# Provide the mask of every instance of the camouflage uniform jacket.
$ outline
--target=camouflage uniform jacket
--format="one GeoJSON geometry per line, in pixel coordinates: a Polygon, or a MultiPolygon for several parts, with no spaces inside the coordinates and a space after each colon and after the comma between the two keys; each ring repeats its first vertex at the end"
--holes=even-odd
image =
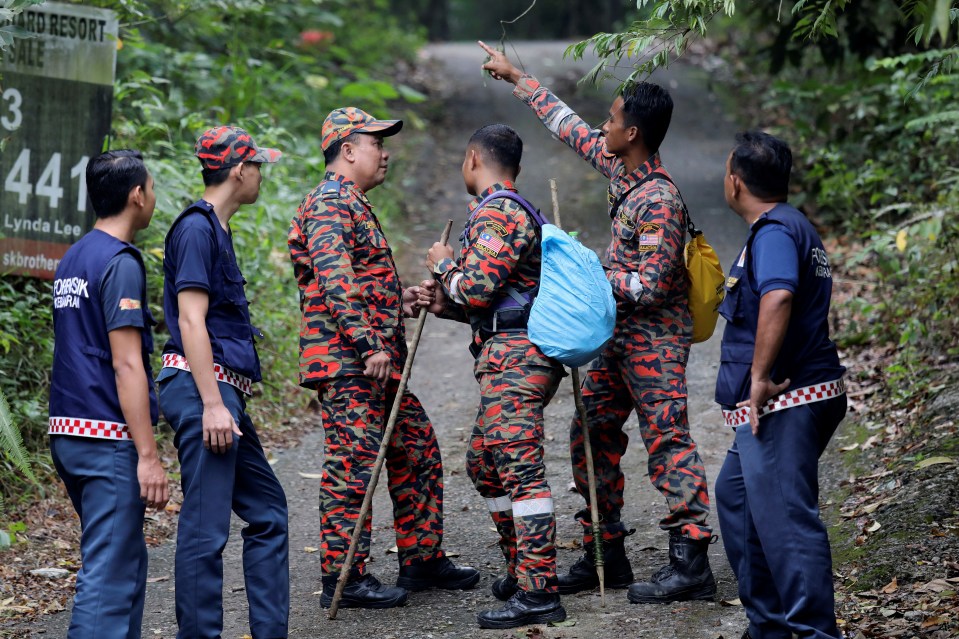
{"type": "Polygon", "coordinates": [[[300,333],[300,384],[310,388],[329,378],[364,374],[364,359],[377,350],[389,353],[395,371],[402,370],[407,352],[401,305],[402,288],[390,248],[371,204],[356,184],[332,172],[327,172],[319,185],[303,199],[290,226],[288,244],[299,289],[302,315],[300,333]]]}
{"type": "Polygon", "coordinates": [[[532,76],[523,75],[513,93],[528,105],[550,131],[610,180],[608,196],[613,236],[602,260],[618,304],[618,316],[613,345],[631,342],[631,346],[653,350],[678,348],[687,352],[691,342],[692,324],[688,309],[688,287],[684,258],[687,217],[678,191],[672,183],[663,179],[653,179],[629,192],[632,187],[653,171],[667,174],[657,152],[633,172],[627,173],[621,160],[606,153],[603,135],[599,129],[593,129],[571,109],[532,76]],[[626,194],[615,211],[615,205],[626,194]]]}
{"type": "Polygon", "coordinates": [[[500,190],[517,191],[511,181],[491,185],[469,204],[470,216],[461,237],[462,247],[458,260],[442,259],[434,269],[453,303],[443,315],[448,318],[470,321],[475,332],[493,304],[504,296],[506,286],[512,286],[518,293],[526,293],[538,288],[541,266],[541,248],[537,225],[519,203],[507,198],[496,198],[477,210],[477,206],[487,195],[500,190]]]}

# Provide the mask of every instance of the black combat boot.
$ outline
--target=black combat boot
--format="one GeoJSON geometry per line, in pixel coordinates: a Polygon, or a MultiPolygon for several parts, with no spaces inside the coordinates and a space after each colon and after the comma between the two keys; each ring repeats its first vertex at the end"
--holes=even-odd
{"type": "MultiPolygon", "coordinates": [[[[342,608],[363,608],[376,609],[397,607],[405,604],[408,598],[408,591],[399,587],[384,586],[373,574],[368,573],[349,580],[344,588],[339,605],[342,608]]],[[[334,574],[322,576],[322,592],[320,601],[322,608],[330,608],[339,575],[334,574]]]]}
{"type": "Polygon", "coordinates": [[[712,600],[716,592],[716,586],[709,564],[707,551],[711,538],[696,540],[677,534],[671,534],[669,541],[669,553],[670,563],[656,571],[648,582],[638,582],[629,587],[627,597],[631,603],[662,603],[676,601],[699,600],[712,600]]]}
{"type": "Polygon", "coordinates": [[[518,590],[507,602],[504,608],[499,610],[485,611],[478,614],[477,618],[480,628],[495,629],[507,629],[531,624],[561,621],[566,620],[566,612],[561,604],[560,595],[543,591],[528,591],[518,590]]]}
{"type": "Polygon", "coordinates": [[[516,577],[507,574],[507,575],[496,580],[492,583],[491,588],[492,593],[498,600],[507,601],[518,591],[518,581],[516,577]]]}
{"type": "MultiPolygon", "coordinates": [[[[616,589],[627,588],[634,582],[634,576],[624,548],[625,537],[620,537],[603,542],[604,572],[605,587],[616,589]]],[[[598,588],[599,584],[595,562],[595,548],[594,543],[589,543],[584,546],[585,554],[570,569],[567,574],[558,576],[559,590],[560,594],[572,594],[587,590],[598,588]]]]}
{"type": "Polygon", "coordinates": [[[444,556],[434,559],[409,565],[400,565],[399,574],[396,585],[410,591],[420,591],[433,588],[449,590],[465,590],[473,588],[478,582],[480,578],[479,570],[469,567],[456,567],[448,557],[444,556]]]}

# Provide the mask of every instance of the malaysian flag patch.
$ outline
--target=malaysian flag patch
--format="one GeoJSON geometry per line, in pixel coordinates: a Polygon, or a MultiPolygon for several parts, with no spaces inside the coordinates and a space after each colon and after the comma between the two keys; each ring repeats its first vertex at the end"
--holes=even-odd
{"type": "Polygon", "coordinates": [[[489,233],[484,231],[480,234],[475,246],[483,252],[493,257],[498,255],[505,245],[503,241],[489,233]]]}
{"type": "Polygon", "coordinates": [[[662,241],[663,232],[659,224],[651,223],[643,223],[638,230],[638,250],[646,252],[658,250],[662,241]]]}
{"type": "Polygon", "coordinates": [[[137,310],[141,309],[141,301],[139,300],[128,298],[122,298],[119,302],[119,310],[137,310]]]}

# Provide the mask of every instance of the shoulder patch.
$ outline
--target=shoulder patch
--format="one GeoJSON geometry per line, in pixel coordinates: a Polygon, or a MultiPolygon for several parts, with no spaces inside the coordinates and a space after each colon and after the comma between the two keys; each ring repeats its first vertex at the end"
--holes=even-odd
{"type": "Polygon", "coordinates": [[[485,228],[503,237],[507,236],[507,229],[501,224],[497,222],[491,221],[486,221],[484,224],[485,228]]]}
{"type": "Polygon", "coordinates": [[[662,241],[663,232],[659,224],[651,223],[644,223],[639,226],[638,231],[639,238],[638,247],[638,251],[654,251],[658,249],[662,241]]]}
{"type": "Polygon", "coordinates": [[[476,242],[476,248],[491,257],[496,257],[505,245],[502,240],[494,236],[490,232],[483,231],[480,234],[476,242]]]}
{"type": "Polygon", "coordinates": [[[632,229],[636,227],[633,221],[627,213],[621,209],[617,216],[620,222],[621,223],[628,228],[632,229]]]}
{"type": "Polygon", "coordinates": [[[338,197],[342,189],[342,184],[338,181],[327,181],[321,186],[320,193],[320,197],[325,200],[332,199],[338,197]]]}
{"type": "Polygon", "coordinates": [[[122,298],[119,302],[119,310],[141,310],[141,301],[136,299],[128,298],[122,298]]]}

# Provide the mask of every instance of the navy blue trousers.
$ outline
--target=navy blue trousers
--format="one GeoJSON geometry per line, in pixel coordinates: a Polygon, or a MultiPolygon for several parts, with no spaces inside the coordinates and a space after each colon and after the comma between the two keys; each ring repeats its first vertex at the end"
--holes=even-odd
{"type": "Polygon", "coordinates": [[[55,435],[49,438],[52,458],[81,522],[81,569],[77,575],[76,592],[68,635],[68,639],[140,639],[148,559],[143,532],[145,506],[141,500],[137,474],[138,456],[133,442],[55,435]]]}
{"type": "Polygon", "coordinates": [[[846,400],[844,396],[778,411],[762,417],[758,437],[753,436],[748,423],[737,428],[734,440],[715,485],[717,508],[725,550],[738,581],[739,595],[749,619],[749,631],[752,639],[791,639],[794,632],[798,637],[841,638],[836,624],[831,556],[827,532],[819,516],[818,459],[846,412],[846,400]]]}
{"type": "Polygon", "coordinates": [[[225,454],[216,454],[204,448],[202,438],[202,402],[190,372],[166,368],[158,378],[160,405],[175,434],[175,442],[181,467],[181,482],[184,498],[179,517],[175,566],[175,597],[179,639],[217,639],[223,627],[222,597],[223,577],[222,553],[228,540],[232,510],[247,524],[243,529],[243,564],[251,633],[254,639],[287,638],[289,609],[288,519],[285,493],[268,462],[252,423],[246,412],[242,393],[229,384],[219,383],[221,395],[242,433],[225,454]]]}

